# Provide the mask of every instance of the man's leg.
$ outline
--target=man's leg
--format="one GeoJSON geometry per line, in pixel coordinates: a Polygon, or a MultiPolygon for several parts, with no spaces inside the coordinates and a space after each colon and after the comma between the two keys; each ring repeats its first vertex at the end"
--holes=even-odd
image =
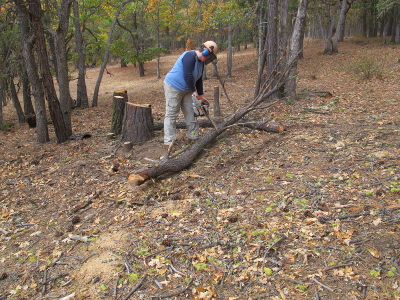
{"type": "Polygon", "coordinates": [[[184,96],[181,104],[181,108],[184,115],[187,128],[188,132],[188,138],[191,139],[198,139],[199,135],[199,124],[196,117],[194,115],[192,95],[191,91],[190,93],[188,93],[184,96]]]}
{"type": "Polygon", "coordinates": [[[182,92],[173,88],[169,84],[164,82],[164,87],[166,102],[166,111],[164,121],[164,144],[169,145],[171,144],[176,135],[176,118],[179,114],[180,110],[182,96],[182,92]]]}

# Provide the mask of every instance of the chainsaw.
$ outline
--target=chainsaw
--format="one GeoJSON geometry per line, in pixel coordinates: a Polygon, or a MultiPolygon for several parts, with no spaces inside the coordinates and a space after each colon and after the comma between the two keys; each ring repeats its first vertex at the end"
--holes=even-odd
{"type": "Polygon", "coordinates": [[[193,94],[192,96],[194,113],[195,117],[202,116],[206,116],[213,125],[216,130],[218,130],[217,126],[213,119],[209,116],[209,102],[206,100],[201,96],[196,96],[193,94]]]}

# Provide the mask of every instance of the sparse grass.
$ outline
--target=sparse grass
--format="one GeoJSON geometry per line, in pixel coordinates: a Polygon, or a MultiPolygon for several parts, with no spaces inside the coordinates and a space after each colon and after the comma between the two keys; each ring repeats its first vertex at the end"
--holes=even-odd
{"type": "Polygon", "coordinates": [[[383,60],[372,56],[362,55],[357,58],[349,67],[349,72],[353,73],[359,76],[361,80],[369,80],[375,78],[380,79],[384,78],[385,72],[385,65],[383,60]]]}

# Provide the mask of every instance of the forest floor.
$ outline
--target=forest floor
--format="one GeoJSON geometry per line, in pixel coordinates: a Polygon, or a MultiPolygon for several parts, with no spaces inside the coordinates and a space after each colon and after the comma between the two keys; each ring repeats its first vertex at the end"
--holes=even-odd
{"type": "MultiPolygon", "coordinates": [[[[11,105],[5,106],[4,121],[17,124],[0,134],[0,204],[0,299],[253,299],[400,299],[400,78],[400,45],[382,45],[377,41],[352,38],[339,44],[339,55],[322,55],[321,41],[309,41],[299,65],[298,99],[279,101],[268,109],[253,112],[250,118],[283,123],[285,131],[279,134],[239,127],[229,129],[203,151],[188,169],[151,180],[138,187],[129,186],[126,179],[129,174],[166,154],[163,148],[163,131],[156,131],[154,139],[124,152],[118,139],[109,140],[112,98],[114,90],[127,89],[130,102],[152,105],[154,121],[162,121],[165,104],[162,79],[157,79],[155,62],[146,63],[146,76],[141,78],[133,66],[108,65],[100,90],[98,107],[72,111],[74,134],[89,133],[91,137],[58,144],[51,127],[51,142],[42,145],[35,142],[35,130],[25,124],[19,125],[11,105]],[[375,64],[378,76],[365,81],[354,68],[375,64]],[[110,170],[116,157],[120,165],[117,171],[110,170]]],[[[233,77],[226,80],[226,88],[231,99],[240,107],[254,95],[257,63],[255,49],[249,48],[234,54],[233,77]]],[[[179,52],[161,58],[162,77],[170,70],[179,52]]],[[[90,97],[98,75],[98,67],[86,71],[90,97]]],[[[205,81],[205,93],[212,102],[213,90],[218,84],[216,77],[205,81]]],[[[224,116],[232,112],[222,92],[220,98],[224,116]]],[[[219,72],[224,73],[226,57],[224,52],[219,55],[219,72]]],[[[179,144],[185,139],[185,130],[178,130],[179,144]]],[[[202,134],[213,129],[204,127],[202,134]]]]}

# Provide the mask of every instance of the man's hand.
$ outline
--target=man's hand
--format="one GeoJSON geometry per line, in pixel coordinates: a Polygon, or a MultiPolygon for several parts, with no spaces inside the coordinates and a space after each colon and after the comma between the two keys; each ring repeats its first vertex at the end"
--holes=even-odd
{"type": "Polygon", "coordinates": [[[208,99],[206,99],[203,95],[199,95],[198,97],[197,95],[197,99],[201,100],[201,104],[207,106],[209,106],[209,102],[208,99]]]}

